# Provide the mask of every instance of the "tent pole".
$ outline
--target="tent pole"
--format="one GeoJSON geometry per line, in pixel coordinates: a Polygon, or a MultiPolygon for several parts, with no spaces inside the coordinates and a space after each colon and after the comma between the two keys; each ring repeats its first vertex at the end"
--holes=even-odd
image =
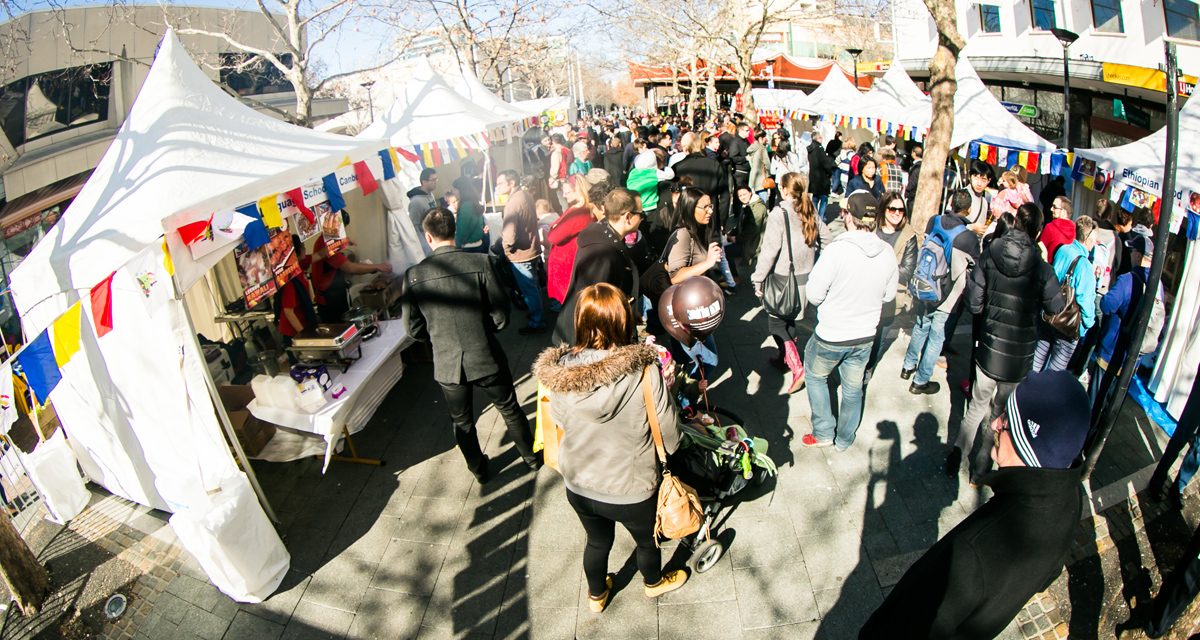
{"type": "MultiPolygon", "coordinates": [[[[1093,425],[1095,434],[1086,445],[1082,477],[1086,483],[1096,466],[1098,459],[1123,407],[1133,375],[1135,375],[1146,328],[1159,287],[1167,253],[1166,247],[1170,230],[1170,221],[1174,211],[1178,145],[1178,67],[1175,42],[1166,42],[1165,47],[1166,69],[1166,144],[1161,195],[1162,206],[1154,238],[1154,253],[1141,300],[1134,314],[1128,335],[1118,339],[1117,353],[1126,342],[1124,357],[1116,382],[1116,388],[1103,393],[1098,399],[1101,409],[1093,425]]],[[[1112,376],[1112,372],[1104,372],[1104,377],[1112,376]]]]}
{"type": "MultiPolygon", "coordinates": [[[[205,366],[203,376],[222,427],[232,448],[267,516],[276,524],[280,524],[280,520],[274,512],[238,439],[228,415],[221,400],[215,383],[209,370],[205,366]]],[[[198,357],[203,358],[203,351],[198,341],[196,329],[189,310],[181,296],[175,299],[183,306],[183,314],[188,324],[188,332],[198,357]]],[[[177,295],[179,291],[177,279],[175,282],[177,295]]]]}

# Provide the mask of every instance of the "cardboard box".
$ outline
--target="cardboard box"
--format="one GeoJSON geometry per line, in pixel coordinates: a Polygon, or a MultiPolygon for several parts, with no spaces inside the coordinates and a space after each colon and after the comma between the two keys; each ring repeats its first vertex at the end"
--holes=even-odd
{"type": "Polygon", "coordinates": [[[245,407],[255,396],[249,385],[223,385],[218,387],[218,393],[228,414],[235,433],[243,449],[248,456],[256,456],[276,433],[275,425],[255,418],[245,407]]]}

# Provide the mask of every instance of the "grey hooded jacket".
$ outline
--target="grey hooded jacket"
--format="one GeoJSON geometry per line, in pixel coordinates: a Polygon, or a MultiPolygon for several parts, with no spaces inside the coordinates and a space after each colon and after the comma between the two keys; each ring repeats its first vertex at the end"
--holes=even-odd
{"type": "Polygon", "coordinates": [[[638,344],[603,350],[585,349],[576,354],[567,346],[549,348],[540,354],[532,370],[551,398],[551,418],[564,430],[559,450],[559,466],[567,488],[575,494],[609,504],[636,504],[654,496],[661,480],[642,390],[642,378],[647,366],[654,365],[649,371],[651,391],[666,451],[672,453],[679,444],[678,413],[657,367],[657,353],[652,346],[638,344]]]}

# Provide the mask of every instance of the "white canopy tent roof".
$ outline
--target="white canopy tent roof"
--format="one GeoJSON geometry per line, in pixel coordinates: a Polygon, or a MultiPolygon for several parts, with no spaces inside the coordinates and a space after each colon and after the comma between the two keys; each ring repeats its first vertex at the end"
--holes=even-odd
{"type": "MultiPolygon", "coordinates": [[[[988,144],[1049,154],[1057,148],[1055,144],[1046,140],[1018,120],[1016,116],[1009,112],[983,83],[966,56],[960,56],[956,68],[957,89],[954,98],[954,128],[950,148],[956,148],[976,140],[988,144]]],[[[923,125],[928,126],[931,115],[927,110],[923,125]]]]}
{"type": "Polygon", "coordinates": [[[872,89],[865,95],[869,100],[877,104],[888,104],[905,109],[918,106],[928,109],[930,104],[930,98],[919,89],[902,67],[894,63],[883,76],[873,84],[872,89]]]}
{"type": "Polygon", "coordinates": [[[413,76],[399,87],[393,87],[396,101],[359,134],[359,139],[385,139],[395,146],[410,146],[460,137],[485,132],[495,127],[513,123],[521,118],[517,111],[500,112],[478,104],[455,90],[447,80],[422,61],[415,66],[413,76]]]}
{"type": "Polygon", "coordinates": [[[515,101],[509,104],[523,111],[529,110],[536,116],[548,111],[553,112],[564,112],[568,122],[572,122],[576,120],[573,101],[568,95],[561,97],[550,97],[527,100],[515,101]]]}
{"type": "MultiPolygon", "coordinates": [[[[1083,158],[1094,160],[1099,168],[1116,173],[1119,179],[1136,183],[1144,190],[1161,196],[1161,183],[1164,172],[1166,148],[1166,131],[1165,127],[1139,140],[1118,147],[1075,150],[1076,154],[1083,158]]],[[[1180,144],[1178,148],[1178,166],[1176,176],[1176,189],[1200,189],[1200,151],[1192,144],[1180,144]]],[[[1180,142],[1200,139],[1200,100],[1190,99],[1179,112],[1179,138],[1180,142]]]]}
{"type": "Polygon", "coordinates": [[[863,94],[847,79],[840,66],[832,65],[829,70],[824,81],[808,96],[808,105],[805,111],[817,115],[841,115],[852,116],[869,115],[862,112],[863,108],[863,94]]]}
{"type": "Polygon", "coordinates": [[[800,90],[792,89],[770,89],[756,88],[751,90],[756,109],[767,109],[787,111],[799,111],[808,112],[811,105],[811,100],[808,94],[800,90]]]}
{"type": "Polygon", "coordinates": [[[541,114],[537,111],[506,102],[496,95],[472,72],[464,67],[456,70],[450,70],[443,74],[448,83],[458,92],[479,106],[498,114],[502,114],[514,120],[518,120],[541,114]]]}
{"type": "MultiPolygon", "coordinates": [[[[219,89],[188,56],[173,32],[168,31],[146,80],[126,120],[89,179],[62,218],[10,275],[11,288],[27,332],[34,336],[94,286],[145,249],[161,243],[162,235],[188,221],[207,217],[215,211],[232,209],[267,195],[291,189],[331,171],[343,157],[355,161],[374,157],[387,143],[376,139],[357,139],[311,131],[259,113],[219,89]]],[[[172,252],[178,261],[187,259],[187,250],[172,252]]]]}

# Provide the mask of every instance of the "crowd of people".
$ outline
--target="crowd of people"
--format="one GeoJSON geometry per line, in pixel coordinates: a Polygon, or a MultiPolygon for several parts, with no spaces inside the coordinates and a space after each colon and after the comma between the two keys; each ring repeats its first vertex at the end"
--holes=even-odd
{"type": "MultiPolygon", "coordinates": [[[[658,424],[668,451],[679,442],[678,409],[657,370],[659,344],[703,390],[719,358],[716,339],[681,340],[660,320],[659,297],[669,286],[708,276],[729,295],[763,295],[782,278],[799,289],[798,314],[764,312],[786,394],[807,389],[812,430],[801,437],[803,447],[851,448],[862,418],[864,397],[890,333],[912,321],[900,375],[913,395],[936,394],[959,325],[969,332],[969,376],[960,390],[969,400],[944,460],[948,476],[967,470],[971,483],[991,486],[996,496],[916,563],[864,628],[862,637],[993,637],[1061,568],[1079,516],[1080,461],[1092,414],[1124,359],[1122,335],[1145,294],[1148,271],[1154,249],[1151,211],[1129,212],[1102,199],[1093,214],[1074,216],[1071,201],[1048,186],[1050,201],[1036,202],[1023,169],[1000,172],[978,159],[949,165],[939,190],[941,213],[916,230],[910,216],[921,173],[922,148],[884,136],[856,143],[839,132],[826,142],[817,132],[766,131],[731,113],[692,122],[678,116],[604,117],[549,130],[529,154],[531,175],[502,171],[486,204],[479,176],[467,171],[441,199],[434,198],[436,171],[428,168],[410,194],[410,215],[431,255],[405,274],[404,315],[411,336],[432,342],[435,379],[445,393],[458,445],[480,483],[492,475],[475,435],[471,388],[480,386],[501,412],[516,450],[531,470],[541,467],[500,340],[512,304],[527,313],[522,335],[548,334],[551,345],[538,359],[532,372],[553,397],[553,417],[563,430],[559,462],[569,500],[588,535],[583,562],[593,612],[605,610],[611,585],[607,561],[618,521],[633,535],[646,594],[652,598],[684,585],[686,571],[663,572],[653,529],[659,468],[648,424],[658,424]],[[501,229],[490,231],[482,216],[489,207],[503,212],[501,229]],[[958,566],[956,558],[970,553],[976,565],[958,566]],[[836,374],[839,386],[836,398],[827,382],[836,374]]],[[[1143,352],[1151,358],[1158,341],[1153,324],[1143,352]]]]}

